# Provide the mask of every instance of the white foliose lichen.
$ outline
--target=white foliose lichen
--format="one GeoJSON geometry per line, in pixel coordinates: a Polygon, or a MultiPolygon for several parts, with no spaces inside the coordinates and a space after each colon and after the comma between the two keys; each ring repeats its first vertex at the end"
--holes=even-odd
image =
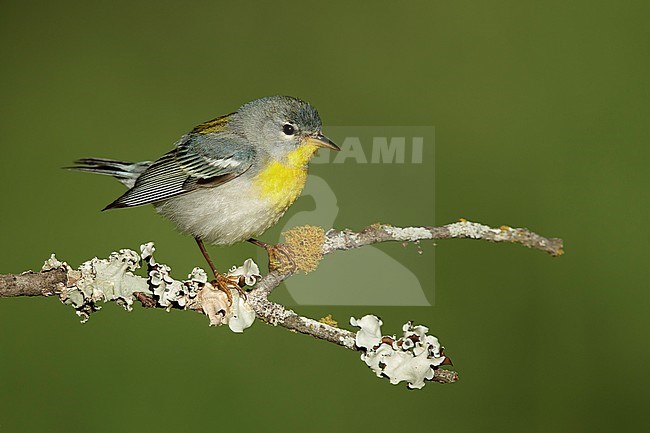
{"type": "Polygon", "coordinates": [[[424,386],[426,381],[433,379],[436,369],[445,362],[446,358],[443,353],[443,349],[436,337],[427,334],[429,328],[419,325],[415,326],[409,321],[403,327],[403,336],[398,339],[394,336],[382,336],[381,331],[382,320],[373,315],[367,315],[358,320],[352,317],[350,321],[351,325],[359,327],[356,338],[356,345],[364,351],[361,358],[375,373],[379,377],[387,377],[392,384],[397,384],[403,381],[407,381],[407,386],[412,389],[420,389],[424,386]]]}
{"type": "Polygon", "coordinates": [[[185,281],[179,281],[172,278],[170,274],[172,269],[169,266],[155,262],[153,255],[155,248],[152,242],[149,243],[141,245],[142,260],[147,263],[147,270],[148,276],[147,281],[148,287],[159,305],[165,307],[168,311],[175,306],[186,308],[195,300],[200,290],[207,280],[207,276],[204,271],[199,268],[195,268],[188,276],[189,279],[185,281]]]}
{"type": "MultiPolygon", "coordinates": [[[[165,307],[169,310],[173,307],[190,308],[199,301],[203,311],[208,317],[210,321],[210,326],[219,326],[227,323],[233,332],[241,332],[252,325],[255,318],[255,314],[252,308],[244,298],[234,288],[230,290],[233,304],[229,303],[228,297],[224,291],[216,289],[208,280],[207,274],[200,268],[194,268],[185,281],[174,280],[170,275],[171,270],[169,266],[157,263],[153,256],[155,249],[152,242],[141,246],[142,258],[148,263],[148,283],[158,304],[165,307]]],[[[248,285],[254,285],[260,276],[258,267],[252,259],[247,259],[242,267],[233,267],[226,277],[235,283],[242,277],[248,285]]]]}
{"type": "MultiPolygon", "coordinates": [[[[69,276],[74,280],[74,284],[69,284],[60,297],[63,303],[74,306],[83,323],[87,321],[91,313],[101,308],[95,304],[99,301],[116,301],[124,306],[127,310],[131,310],[135,292],[148,290],[146,281],[132,273],[139,267],[140,258],[133,250],[123,249],[118,252],[112,252],[108,259],[102,259],[94,258],[82,264],[77,271],[69,270],[69,276]]],[[[44,269],[58,264],[65,265],[52,257],[44,264],[44,269]]]]}
{"type": "Polygon", "coordinates": [[[251,258],[246,259],[243,265],[238,267],[234,266],[230,269],[228,273],[228,277],[241,277],[247,286],[253,286],[261,277],[260,271],[258,266],[251,258]]]}
{"type": "MultiPolygon", "coordinates": [[[[73,306],[84,324],[89,318],[90,314],[100,309],[98,301],[115,301],[130,312],[137,292],[143,293],[158,306],[165,307],[168,311],[173,308],[201,310],[210,318],[210,325],[228,324],[232,332],[241,332],[252,325],[256,315],[249,303],[233,288],[231,292],[233,303],[229,304],[227,295],[222,291],[216,290],[208,280],[206,272],[200,268],[194,268],[185,281],[179,281],[171,277],[171,268],[167,265],[156,262],[153,255],[155,251],[154,243],[150,242],[140,246],[141,257],[134,251],[126,249],[111,253],[108,259],[94,258],[82,264],[78,270],[73,270],[64,262],[59,261],[53,254],[44,264],[42,270],[66,268],[68,276],[67,286],[62,288],[60,298],[63,303],[73,306]],[[132,273],[140,267],[141,260],[147,264],[147,279],[137,276],[132,273]]],[[[233,268],[227,276],[234,284],[243,279],[247,285],[254,285],[260,277],[258,266],[249,258],[242,266],[233,268]]]]}
{"type": "Polygon", "coordinates": [[[209,282],[201,292],[201,305],[204,312],[208,317],[210,321],[210,326],[220,326],[226,323],[233,332],[240,333],[245,329],[251,326],[255,318],[255,312],[247,301],[241,296],[237,290],[231,289],[232,304],[229,303],[226,293],[213,287],[209,282]]]}
{"type": "Polygon", "coordinates": [[[44,263],[41,269],[42,272],[49,271],[54,269],[58,269],[63,268],[67,270],[71,268],[64,262],[62,262],[56,258],[55,254],[51,254],[50,258],[44,262],[44,263]]]}
{"type": "Polygon", "coordinates": [[[359,319],[352,317],[350,319],[350,325],[361,328],[356,334],[355,342],[358,347],[368,350],[377,345],[380,344],[382,338],[381,329],[383,322],[377,317],[373,315],[367,315],[359,319]]]}

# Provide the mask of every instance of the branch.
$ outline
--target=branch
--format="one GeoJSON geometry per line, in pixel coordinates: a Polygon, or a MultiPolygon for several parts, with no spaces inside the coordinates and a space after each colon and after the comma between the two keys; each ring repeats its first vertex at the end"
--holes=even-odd
{"type": "Polygon", "coordinates": [[[556,238],[545,238],[524,228],[513,228],[506,226],[495,228],[461,219],[461,221],[439,227],[415,227],[401,228],[388,225],[376,224],[368,227],[357,233],[347,230],[340,231],[330,230],[327,234],[327,241],[323,249],[324,255],[336,250],[347,250],[381,242],[391,241],[412,242],[423,240],[462,239],[462,238],[482,240],[494,242],[519,244],[531,248],[546,252],[552,256],[559,256],[563,254],[563,240],[556,238]]]}
{"type": "Polygon", "coordinates": [[[526,229],[503,226],[495,228],[462,220],[458,222],[438,227],[411,227],[403,228],[380,224],[371,225],[359,232],[332,229],[325,233],[322,229],[308,226],[297,227],[285,233],[286,249],[290,254],[290,262],[269,264],[274,269],[261,279],[257,266],[250,259],[241,267],[232,269],[228,275],[235,282],[241,285],[256,285],[243,299],[232,289],[233,303],[229,304],[226,294],[215,289],[202,269],[196,267],[184,282],[171,279],[169,267],[158,263],[153,259],[153,243],[141,246],[142,259],[147,265],[148,278],[137,277],[132,273],[140,265],[140,257],[133,251],[121,250],[105,260],[93,259],[83,264],[77,271],[53,257],[49,259],[40,273],[27,272],[19,275],[0,275],[0,297],[57,295],[64,303],[72,305],[84,321],[99,308],[96,304],[100,300],[117,302],[129,310],[135,299],[145,307],[192,310],[207,314],[211,325],[228,324],[233,331],[240,332],[251,324],[255,317],[270,325],[283,327],[360,352],[367,365],[380,376],[387,376],[393,384],[405,379],[411,387],[420,388],[425,380],[451,384],[459,379],[456,372],[437,367],[451,363],[435,337],[427,335],[427,327],[404,324],[404,337],[385,336],[380,333],[381,320],[373,316],[365,316],[359,320],[352,318],[350,323],[361,328],[357,333],[299,315],[281,305],[268,300],[268,296],[285,280],[300,271],[309,272],[315,269],[323,257],[336,251],[344,251],[382,242],[414,242],[458,238],[478,239],[491,242],[514,243],[545,252],[553,256],[563,255],[562,239],[542,237],[526,229]]]}
{"type": "Polygon", "coordinates": [[[0,297],[31,296],[48,296],[56,294],[60,294],[67,281],[67,271],[64,269],[53,269],[49,271],[35,273],[30,271],[19,274],[12,274],[0,275],[0,297]]]}

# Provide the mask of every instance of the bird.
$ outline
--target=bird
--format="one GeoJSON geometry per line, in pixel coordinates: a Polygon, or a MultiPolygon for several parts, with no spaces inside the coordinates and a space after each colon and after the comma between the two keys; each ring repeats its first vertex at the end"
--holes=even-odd
{"type": "Polygon", "coordinates": [[[247,102],[232,113],[209,120],[196,126],[176,142],[173,149],[154,161],[130,162],[101,158],[81,158],[67,169],[113,176],[127,187],[127,191],[102,210],[107,210],[152,204],[157,213],[170,220],[180,232],[193,237],[215,278],[213,285],[225,292],[232,303],[232,297],[229,288],[233,286],[243,294],[242,289],[219,272],[207,252],[205,243],[224,246],[246,241],[266,249],[270,258],[287,256],[287,251],[254,239],[276,223],[301,194],[307,179],[309,161],[320,148],[338,151],[339,147],[323,134],[321,119],[317,110],[307,102],[291,96],[269,96],[247,102]]]}

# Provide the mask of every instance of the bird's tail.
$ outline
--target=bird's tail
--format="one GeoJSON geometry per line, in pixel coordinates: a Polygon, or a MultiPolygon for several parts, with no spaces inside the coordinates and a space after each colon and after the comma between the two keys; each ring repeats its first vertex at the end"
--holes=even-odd
{"type": "Polygon", "coordinates": [[[112,176],[125,185],[130,188],[134,185],[137,178],[153,163],[149,161],[137,162],[133,163],[101,158],[84,158],[76,161],[74,166],[63,168],[112,176]]]}

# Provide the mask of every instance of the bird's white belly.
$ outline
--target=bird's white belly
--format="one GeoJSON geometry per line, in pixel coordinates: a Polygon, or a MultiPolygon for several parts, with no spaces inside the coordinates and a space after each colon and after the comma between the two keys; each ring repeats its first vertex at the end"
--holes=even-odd
{"type": "Polygon", "coordinates": [[[242,176],[215,188],[200,189],[168,200],[155,206],[157,212],[173,221],[181,232],[197,237],[211,244],[227,245],[246,240],[263,232],[278,221],[286,210],[275,207],[266,198],[261,198],[251,185],[251,182],[242,176]]]}

